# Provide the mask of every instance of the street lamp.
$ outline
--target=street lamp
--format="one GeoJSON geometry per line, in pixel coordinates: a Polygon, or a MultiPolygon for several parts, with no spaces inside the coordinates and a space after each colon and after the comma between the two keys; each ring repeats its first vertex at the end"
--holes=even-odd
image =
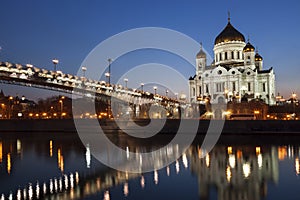
{"type": "Polygon", "coordinates": [[[110,84],[111,70],[111,64],[113,60],[110,58],[108,60],[109,64],[108,69],[108,76],[109,74],[108,79],[108,83],[110,84]]]}
{"type": "Polygon", "coordinates": [[[168,92],[169,92],[167,88],[166,90],[166,97],[168,97],[168,92]]]}
{"type": "Polygon", "coordinates": [[[127,88],[128,79],[126,78],[124,79],[125,85],[126,90],[127,88]]]}
{"type": "Polygon", "coordinates": [[[106,78],[106,82],[110,83],[108,82],[110,82],[109,76],[110,78],[110,74],[108,73],[109,72],[105,73],[106,78]]]}
{"type": "Polygon", "coordinates": [[[294,119],[296,119],[295,106],[296,102],[296,98],[297,96],[295,92],[292,93],[293,105],[293,115],[294,119]]]}
{"type": "Polygon", "coordinates": [[[85,79],[85,73],[87,70],[88,69],[84,66],[81,66],[83,67],[81,68],[83,72],[83,76],[85,79]]]}
{"type": "Polygon", "coordinates": [[[56,72],[57,65],[59,62],[59,60],[57,59],[53,59],[52,61],[54,65],[54,71],[56,72]]]}
{"type": "Polygon", "coordinates": [[[144,83],[141,83],[141,91],[143,92],[144,83]]]}
{"type": "Polygon", "coordinates": [[[154,95],[156,96],[157,86],[155,86],[153,87],[154,91],[154,95]]]}
{"type": "Polygon", "coordinates": [[[62,118],[63,110],[63,101],[64,97],[63,95],[59,101],[60,105],[61,116],[60,114],[61,119],[62,118]]]}
{"type": "Polygon", "coordinates": [[[9,114],[8,118],[11,119],[12,112],[13,106],[13,98],[11,95],[9,98],[9,114]]]}

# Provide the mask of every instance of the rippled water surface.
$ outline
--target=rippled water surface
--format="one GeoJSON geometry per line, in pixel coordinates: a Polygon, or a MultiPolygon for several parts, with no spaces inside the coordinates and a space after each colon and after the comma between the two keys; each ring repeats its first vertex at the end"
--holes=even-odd
{"type": "MultiPolygon", "coordinates": [[[[159,200],[168,199],[220,199],[226,199],[230,200],[237,199],[247,199],[251,200],[266,199],[298,199],[300,184],[300,146],[298,142],[300,137],[263,137],[247,137],[238,136],[222,137],[219,142],[210,153],[201,148],[201,139],[195,141],[181,157],[168,166],[146,173],[129,173],[117,171],[103,165],[92,156],[89,145],[81,143],[76,134],[55,133],[51,134],[42,133],[38,134],[19,133],[17,134],[1,134],[0,139],[0,199],[84,199],[97,200],[102,199],[109,200],[130,199],[134,200],[141,199],[155,199],[159,200]]],[[[144,149],[150,149],[157,145],[153,143],[141,143],[129,140],[125,137],[116,134],[113,138],[117,144],[130,151],[140,152],[144,149]]],[[[176,145],[172,151],[176,153],[176,145]]]]}

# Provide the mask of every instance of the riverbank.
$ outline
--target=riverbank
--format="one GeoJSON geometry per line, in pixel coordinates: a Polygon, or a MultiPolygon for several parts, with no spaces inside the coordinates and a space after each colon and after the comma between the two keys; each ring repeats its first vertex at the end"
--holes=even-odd
{"type": "MultiPolygon", "coordinates": [[[[276,135],[300,134],[300,121],[296,120],[295,121],[263,120],[231,120],[229,121],[225,121],[224,126],[222,129],[222,134],[231,135],[254,134],[252,135],[261,134],[269,135],[268,134],[276,135]]],[[[45,120],[41,119],[35,120],[0,120],[0,133],[21,132],[57,132],[62,133],[73,132],[77,132],[73,119],[50,119],[45,120]]],[[[112,120],[103,120],[103,119],[98,121],[105,133],[120,132],[130,130],[134,130],[134,123],[121,122],[122,124],[122,129],[112,120]]],[[[160,133],[167,134],[173,134],[177,132],[180,124],[180,120],[172,119],[168,119],[160,133]]],[[[214,125],[214,121],[204,120],[200,120],[197,133],[201,135],[206,134],[209,126],[214,125]]],[[[186,119],[185,122],[188,126],[184,129],[187,133],[194,132],[193,128],[196,120],[186,119]]],[[[87,130],[93,130],[97,127],[90,126],[90,119],[80,119],[79,123],[85,126],[87,130]]],[[[149,122],[149,120],[137,120],[136,123],[141,126],[146,126],[149,122]]],[[[153,120],[153,123],[160,124],[161,120],[153,120]]]]}

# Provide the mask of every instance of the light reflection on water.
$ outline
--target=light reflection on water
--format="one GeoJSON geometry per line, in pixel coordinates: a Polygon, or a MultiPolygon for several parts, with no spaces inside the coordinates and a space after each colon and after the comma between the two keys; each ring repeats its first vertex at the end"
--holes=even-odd
{"type": "MultiPolygon", "coordinates": [[[[194,143],[180,158],[170,165],[160,170],[154,169],[152,173],[132,174],[107,168],[92,157],[89,144],[82,145],[76,135],[63,136],[55,135],[35,138],[17,135],[0,137],[0,200],[9,199],[107,199],[115,200],[122,199],[167,199],[213,199],[274,199],[289,198],[286,194],[293,195],[300,186],[300,180],[298,176],[300,172],[299,153],[300,145],[280,144],[248,145],[231,142],[231,144],[219,144],[209,153],[200,148],[202,143],[194,143]]],[[[122,145],[127,152],[132,149],[142,153],[147,146],[133,143],[128,144],[122,140],[122,145]]],[[[176,146],[172,149],[168,149],[168,153],[176,152],[176,146]]]]}

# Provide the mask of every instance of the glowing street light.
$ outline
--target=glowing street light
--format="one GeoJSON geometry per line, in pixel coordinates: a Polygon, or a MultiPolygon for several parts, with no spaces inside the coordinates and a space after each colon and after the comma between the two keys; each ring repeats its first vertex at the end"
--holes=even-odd
{"type": "Polygon", "coordinates": [[[126,78],[124,79],[125,85],[126,90],[127,88],[128,79],[126,78]]]}
{"type": "Polygon", "coordinates": [[[297,96],[295,92],[292,93],[293,107],[293,116],[295,120],[296,118],[296,113],[295,109],[296,99],[297,96]]]}
{"type": "Polygon", "coordinates": [[[81,68],[83,72],[83,76],[85,79],[85,73],[87,70],[88,69],[84,66],[81,66],[83,67],[81,68]]]}
{"type": "Polygon", "coordinates": [[[59,62],[59,60],[57,59],[53,59],[52,61],[54,65],[54,71],[56,72],[57,65],[59,62]]]}
{"type": "Polygon", "coordinates": [[[106,79],[106,83],[107,81],[110,85],[110,73],[106,72],[108,73],[105,73],[106,79]]]}
{"type": "Polygon", "coordinates": [[[292,95],[293,100],[295,100],[297,96],[295,92],[293,92],[292,95]]]}
{"type": "Polygon", "coordinates": [[[166,97],[168,97],[168,92],[169,92],[167,88],[166,90],[166,97]]]}
{"type": "Polygon", "coordinates": [[[63,99],[65,98],[63,95],[59,101],[60,105],[61,117],[62,118],[63,114],[62,116],[63,112],[63,99]]]}
{"type": "Polygon", "coordinates": [[[154,91],[154,95],[156,95],[157,87],[158,86],[155,86],[153,87],[154,91]]]}

